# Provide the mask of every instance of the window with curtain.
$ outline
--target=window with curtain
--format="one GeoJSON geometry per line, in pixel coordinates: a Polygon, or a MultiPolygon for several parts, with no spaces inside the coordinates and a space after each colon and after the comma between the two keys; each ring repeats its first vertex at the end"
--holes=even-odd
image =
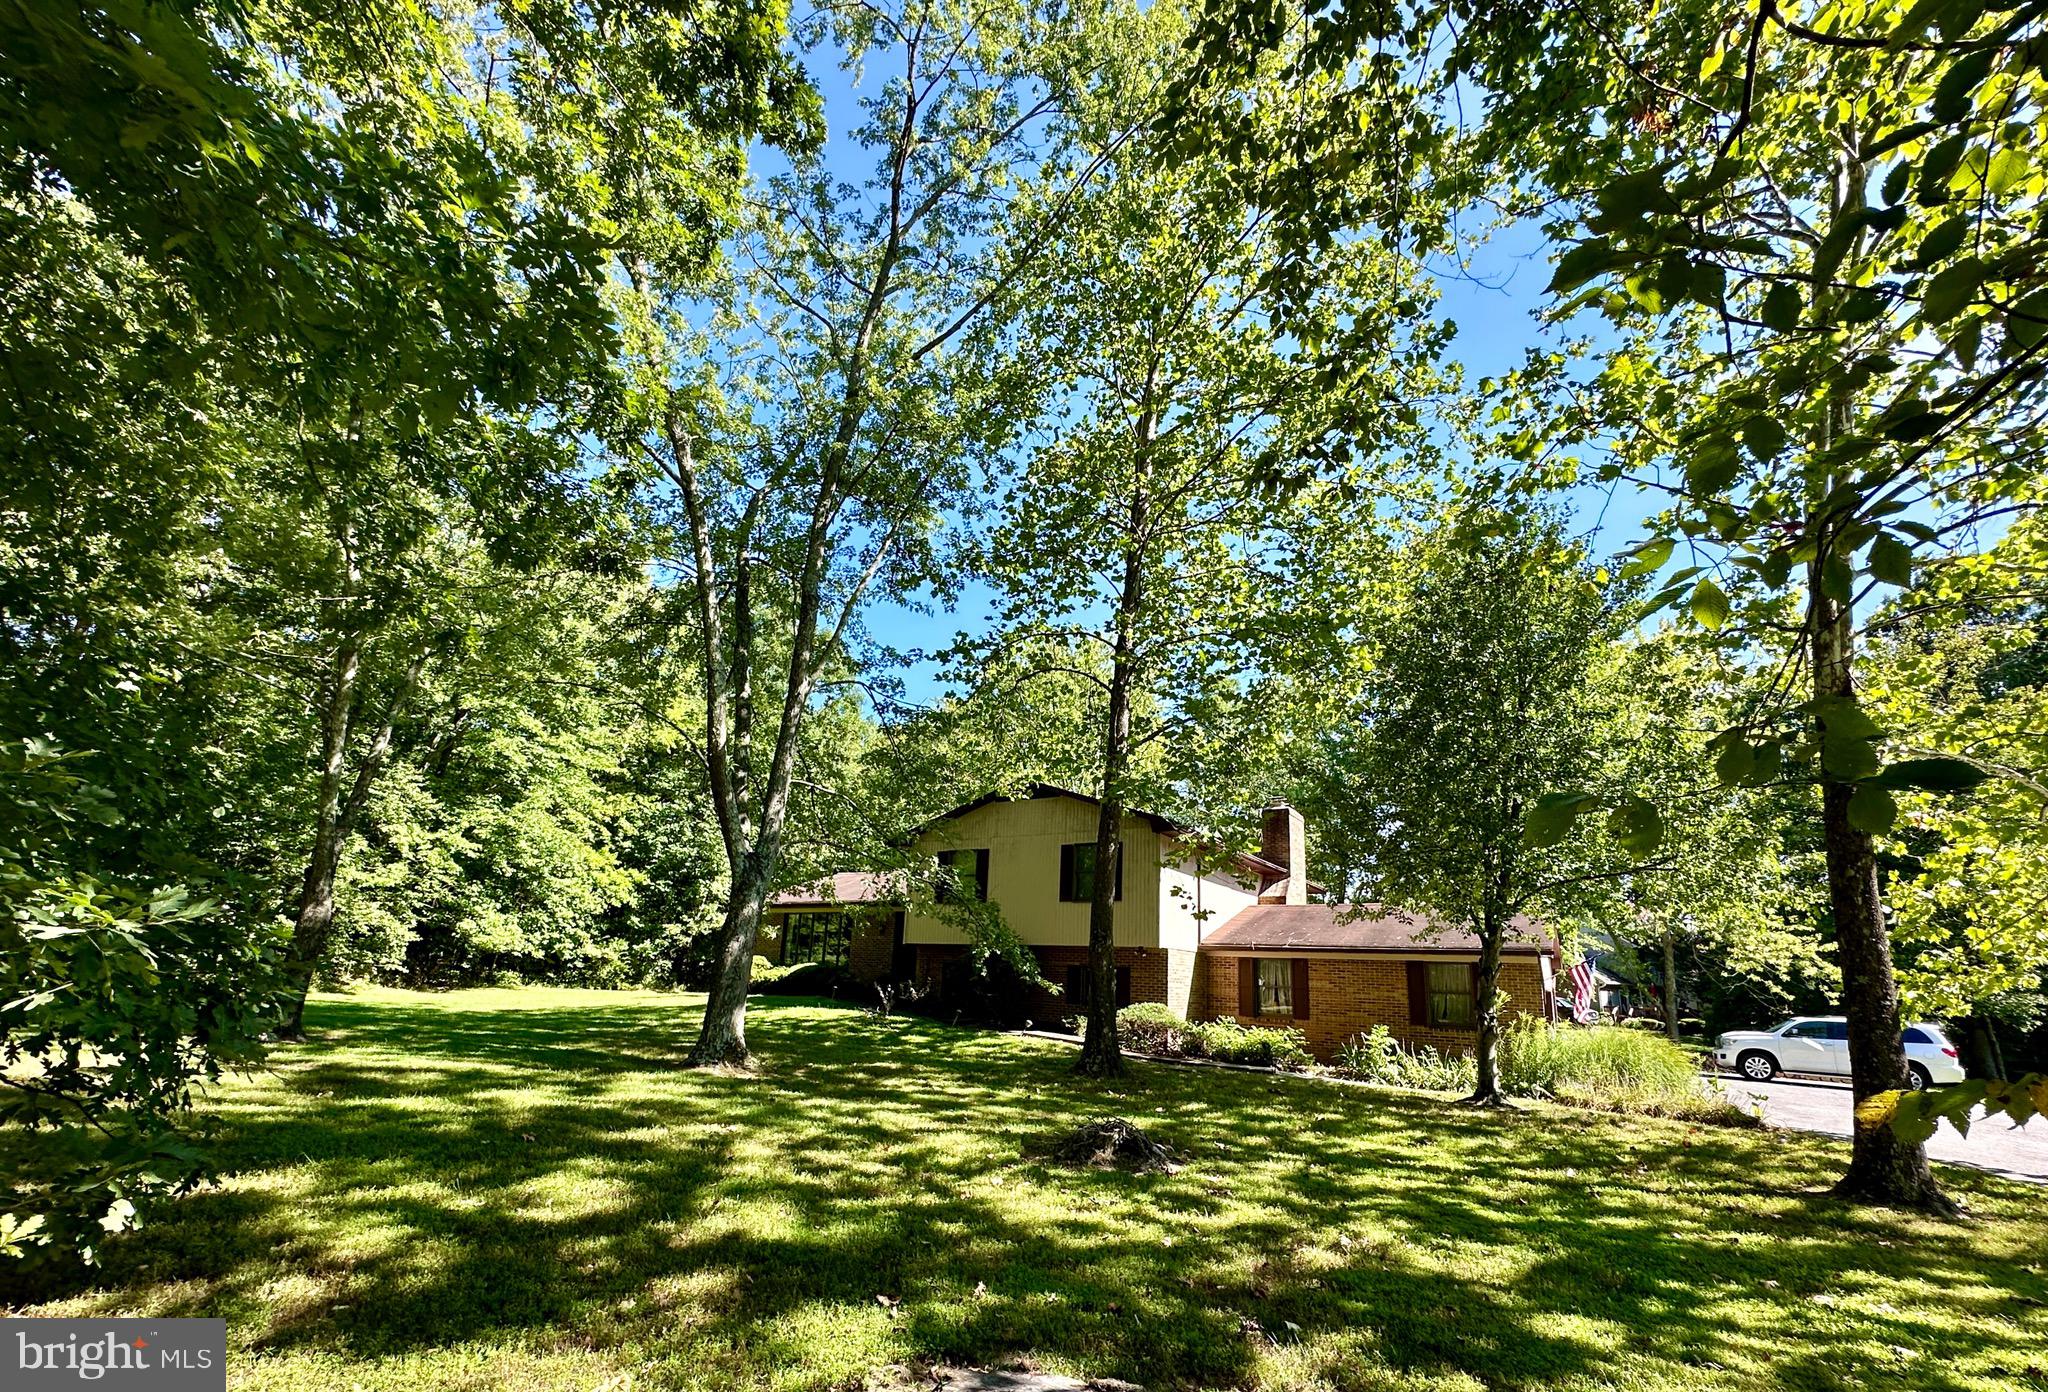
{"type": "Polygon", "coordinates": [[[1257,959],[1255,967],[1257,1013],[1293,1014],[1293,963],[1291,959],[1257,959]]]}
{"type": "Polygon", "coordinates": [[[1468,963],[1430,963],[1427,969],[1427,981],[1430,1025],[1468,1028],[1476,1025],[1476,1005],[1473,988],[1473,971],[1468,963]]]}

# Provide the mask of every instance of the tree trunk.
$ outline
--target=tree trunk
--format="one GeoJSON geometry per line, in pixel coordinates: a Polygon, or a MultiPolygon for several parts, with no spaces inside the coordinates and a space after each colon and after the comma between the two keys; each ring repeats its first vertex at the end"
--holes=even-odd
{"type": "Polygon", "coordinates": [[[746,1001],[761,915],[768,892],[768,882],[758,857],[748,856],[735,878],[718,939],[718,952],[699,1037],[688,1058],[689,1066],[745,1065],[750,1057],[744,1031],[746,1001]]]}
{"type": "Polygon", "coordinates": [[[1466,1100],[1475,1105],[1498,1106],[1506,1104],[1498,1079],[1499,1020],[1498,999],[1498,978],[1501,961],[1503,928],[1498,920],[1486,915],[1480,923],[1481,953],[1475,989],[1477,1078],[1474,1093],[1466,1100]]]}
{"type": "Polygon", "coordinates": [[[1131,735],[1130,699],[1136,660],[1136,627],[1145,601],[1144,562],[1150,524],[1149,469],[1153,422],[1149,411],[1141,413],[1135,428],[1134,466],[1112,666],[1104,744],[1102,794],[1095,847],[1096,860],[1090,910],[1088,967],[1091,989],[1086,1030],[1076,1072],[1087,1077],[1115,1077],[1125,1072],[1118,1038],[1114,933],[1114,916],[1124,804],[1123,785],[1130,757],[1131,735]]]}
{"type": "Polygon", "coordinates": [[[1675,932],[1667,928],[1662,937],[1662,952],[1664,1011],[1668,1034],[1672,1041],[1677,1042],[1680,1038],[1675,932]]]}
{"type": "Polygon", "coordinates": [[[297,904],[292,942],[285,965],[288,994],[277,1033],[292,1039],[303,1034],[303,1015],[310,984],[327,947],[334,915],[334,888],[340,850],[342,802],[341,788],[360,666],[361,636],[351,631],[338,650],[321,722],[321,765],[316,801],[315,833],[297,904]]]}
{"type": "MultiPolygon", "coordinates": [[[[1908,1088],[1909,1078],[1903,1047],[1899,1001],[1871,837],[1852,823],[1848,812],[1854,785],[1828,775],[1824,764],[1821,778],[1824,845],[1848,1029],[1853,1098],[1857,1104],[1876,1094],[1908,1088]]],[[[1934,1182],[1921,1144],[1903,1139],[1888,1123],[1869,1126],[1856,1124],[1850,1167],[1833,1192],[1846,1199],[1946,1213],[1956,1210],[1934,1182]]],[[[1814,687],[1816,698],[1854,697],[1852,606],[1828,597],[1821,587],[1821,560],[1815,561],[1810,574],[1814,687]]],[[[1827,722],[1822,715],[1818,731],[1826,748],[1827,722]]]]}

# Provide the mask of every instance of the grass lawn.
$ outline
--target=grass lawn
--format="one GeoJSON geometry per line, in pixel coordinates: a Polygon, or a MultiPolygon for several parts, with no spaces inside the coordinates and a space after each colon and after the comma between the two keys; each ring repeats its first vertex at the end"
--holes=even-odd
{"type": "Polygon", "coordinates": [[[273,1072],[220,1089],[222,1183],[111,1248],[102,1272],[0,1287],[15,1314],[224,1314],[235,1387],[276,1389],[857,1387],[917,1361],[1011,1362],[1172,1387],[1399,1389],[2048,1388],[2048,1194],[1959,1169],[1944,1174],[1976,1216],[1956,1225],[1851,1210],[1823,1196],[1846,1151],[1839,1142],[1543,1108],[1483,1116],[1431,1099],[1250,1074],[1141,1064],[1127,1083],[1089,1086],[1069,1077],[1070,1048],[798,1001],[758,1000],[749,1013],[756,1077],[682,1070],[700,996],[529,989],[432,995],[380,990],[316,1001],[307,1043],[276,1052],[273,1072]],[[1028,1158],[1038,1137],[1110,1112],[1143,1122],[1190,1160],[1177,1175],[1062,1171],[1028,1158]]]}

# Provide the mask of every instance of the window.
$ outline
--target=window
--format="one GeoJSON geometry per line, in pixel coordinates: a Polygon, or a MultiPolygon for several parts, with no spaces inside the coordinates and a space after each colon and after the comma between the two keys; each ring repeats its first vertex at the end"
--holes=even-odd
{"type": "Polygon", "coordinates": [[[807,912],[788,914],[783,921],[784,945],[782,964],[817,963],[843,965],[848,961],[851,931],[847,915],[837,912],[807,912]]]}
{"type": "Polygon", "coordinates": [[[1830,1037],[1828,1021],[1801,1021],[1794,1024],[1782,1032],[1784,1037],[1824,1040],[1830,1037]]]}
{"type": "MultiPolygon", "coordinates": [[[[1092,975],[1086,963],[1068,967],[1065,978],[1064,995],[1075,1012],[1084,1012],[1092,998],[1092,975]]],[[[1116,985],[1116,1004],[1120,1008],[1131,1004],[1131,968],[1122,965],[1115,967],[1116,985]]]]}
{"type": "Polygon", "coordinates": [[[1428,1025],[1470,1029],[1476,1025],[1476,1008],[1472,966],[1466,963],[1428,963],[1427,970],[1428,1025]]]}
{"type": "Polygon", "coordinates": [[[1293,963],[1291,959],[1260,958],[1256,960],[1255,970],[1257,1014],[1292,1014],[1294,1003],[1293,980],[1293,963]]]}
{"type": "MultiPolygon", "coordinates": [[[[1094,893],[1096,844],[1092,842],[1062,845],[1060,869],[1060,899],[1064,902],[1092,902],[1094,893]]],[[[1113,891],[1113,899],[1122,900],[1123,846],[1119,843],[1117,849],[1116,881],[1113,891]]]]}
{"type": "Polygon", "coordinates": [[[937,888],[937,898],[940,903],[954,902],[956,894],[960,889],[966,889],[971,899],[986,902],[988,897],[989,853],[988,849],[956,849],[939,852],[936,859],[940,875],[937,888]]]}
{"type": "Polygon", "coordinates": [[[1831,1042],[1846,1042],[1849,1037],[1847,1022],[1828,1022],[1827,1037],[1831,1042]]]}
{"type": "Polygon", "coordinates": [[[1903,1043],[1910,1044],[1932,1045],[1936,1042],[1927,1031],[1917,1027],[1909,1027],[1903,1033],[1903,1043]]]}

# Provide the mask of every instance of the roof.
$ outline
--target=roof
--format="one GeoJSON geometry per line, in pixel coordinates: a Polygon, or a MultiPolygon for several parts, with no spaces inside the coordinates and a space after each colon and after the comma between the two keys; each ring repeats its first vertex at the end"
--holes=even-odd
{"type": "MultiPolygon", "coordinates": [[[[1014,793],[993,792],[951,809],[911,828],[899,838],[901,844],[907,845],[925,832],[945,822],[995,803],[1058,797],[1070,798],[1099,807],[1102,800],[1097,796],[1052,783],[1033,782],[1014,793]]],[[[1193,829],[1154,812],[1127,807],[1124,814],[1146,821],[1160,835],[1186,840],[1195,834],[1193,829]]],[[[1239,867],[1259,876],[1285,878],[1289,868],[1255,853],[1233,852],[1230,860],[1239,867]]],[[[1313,893],[1323,892],[1325,886],[1313,880],[1306,880],[1306,889],[1313,893]]]]}
{"type": "Polygon", "coordinates": [[[859,872],[840,872],[812,883],[788,888],[770,897],[767,907],[778,908],[894,902],[902,898],[882,875],[859,872]]]}
{"type": "MultiPolygon", "coordinates": [[[[992,792],[953,808],[909,829],[901,839],[905,844],[937,825],[995,803],[1055,797],[1066,797],[1099,806],[1101,798],[1056,784],[1037,782],[1024,785],[1018,792],[992,792]]],[[[1146,820],[1155,831],[1169,835],[1185,835],[1190,830],[1161,815],[1134,808],[1125,808],[1126,815],[1146,820]]]]}
{"type": "MultiPolygon", "coordinates": [[[[1471,954],[1480,951],[1477,935],[1463,929],[1433,925],[1428,918],[1379,905],[1294,905],[1260,904],[1245,908],[1201,939],[1202,949],[1376,952],[1410,954],[1442,953],[1471,954]]],[[[1517,955],[1541,955],[1554,950],[1548,932],[1530,918],[1514,918],[1502,952],[1517,955]]]]}

